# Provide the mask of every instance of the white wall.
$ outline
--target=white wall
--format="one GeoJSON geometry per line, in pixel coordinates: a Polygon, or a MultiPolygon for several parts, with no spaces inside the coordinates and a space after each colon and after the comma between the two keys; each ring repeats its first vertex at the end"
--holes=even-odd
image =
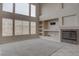
{"type": "MultiPolygon", "coordinates": [[[[59,18],[59,25],[58,25],[60,30],[60,27],[64,26],[62,25],[62,17],[69,16],[69,15],[76,15],[74,17],[66,18],[66,19],[70,19],[70,20],[66,20],[65,22],[67,23],[65,23],[65,26],[71,25],[70,26],[73,26],[74,25],[74,26],[79,26],[79,3],[65,3],[65,4],[63,4],[64,7],[62,8],[62,4],[61,3],[46,3],[46,4],[41,4],[41,15],[40,15],[40,20],[50,20],[50,19],[59,18]]],[[[51,27],[52,29],[57,27],[51,27]]],[[[58,32],[58,34],[60,34],[60,32],[58,32]]],[[[50,34],[53,35],[54,33],[50,34]]],[[[50,26],[49,26],[50,27],[50,26]]],[[[57,28],[58,28],[58,27],[57,28]]],[[[57,33],[56,33],[57,34],[57,33]]],[[[59,36],[60,36],[60,35],[59,36]]]]}
{"type": "Polygon", "coordinates": [[[68,16],[63,18],[64,23],[63,26],[66,27],[70,27],[73,26],[71,27],[78,26],[77,21],[78,23],[77,19],[78,20],[76,16],[77,15],[71,15],[73,16],[68,16]]]}
{"type": "Polygon", "coordinates": [[[42,4],[41,7],[41,13],[40,20],[45,20],[45,19],[58,17],[68,15],[77,13],[79,9],[78,7],[79,5],[78,3],[74,3],[73,5],[73,3],[69,4],[64,4],[65,8],[62,9],[61,6],[62,8],[62,4],[60,3],[50,3],[48,4],[42,4]]]}
{"type": "MultiPolygon", "coordinates": [[[[61,20],[63,19],[60,17],[71,15],[76,15],[77,18],[76,18],[78,22],[77,21],[77,25],[79,25],[78,21],[79,22],[78,18],[79,20],[79,3],[67,3],[63,4],[64,8],[62,8],[62,4],[60,3],[47,3],[45,4],[41,4],[41,13],[40,20],[46,20],[55,18],[59,18],[60,20],[59,19],[60,23],[63,22],[61,20]]],[[[60,25],[61,25],[61,24],[60,24],[60,25]]]]}

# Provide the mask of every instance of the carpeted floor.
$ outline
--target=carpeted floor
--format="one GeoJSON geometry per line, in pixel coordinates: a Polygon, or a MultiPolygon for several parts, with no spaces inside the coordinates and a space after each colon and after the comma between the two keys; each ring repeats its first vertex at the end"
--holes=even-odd
{"type": "Polygon", "coordinates": [[[0,45],[0,55],[3,56],[50,56],[51,55],[64,46],[64,44],[62,43],[55,42],[41,39],[34,39],[30,40],[27,40],[15,42],[6,44],[0,45]]]}

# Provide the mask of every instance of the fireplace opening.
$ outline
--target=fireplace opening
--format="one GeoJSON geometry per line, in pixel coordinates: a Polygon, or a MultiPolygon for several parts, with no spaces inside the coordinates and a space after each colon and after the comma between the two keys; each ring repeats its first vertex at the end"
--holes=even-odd
{"type": "Polygon", "coordinates": [[[62,40],[67,40],[76,41],[77,39],[77,35],[76,31],[62,31],[62,40]]]}

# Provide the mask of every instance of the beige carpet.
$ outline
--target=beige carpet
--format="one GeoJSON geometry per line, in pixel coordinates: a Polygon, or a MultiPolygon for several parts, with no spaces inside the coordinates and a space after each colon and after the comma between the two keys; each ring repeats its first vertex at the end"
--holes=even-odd
{"type": "Polygon", "coordinates": [[[55,42],[42,39],[34,39],[30,40],[27,40],[15,42],[6,44],[0,45],[0,55],[5,56],[50,56],[51,55],[64,46],[64,44],[62,43],[55,42]]]}

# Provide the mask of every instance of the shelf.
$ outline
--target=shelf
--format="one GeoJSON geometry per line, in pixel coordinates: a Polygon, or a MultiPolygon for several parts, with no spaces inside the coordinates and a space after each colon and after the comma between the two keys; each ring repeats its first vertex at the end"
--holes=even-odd
{"type": "Polygon", "coordinates": [[[39,28],[42,28],[42,26],[39,26],[39,28]]]}
{"type": "Polygon", "coordinates": [[[39,20],[39,24],[42,24],[44,22],[40,21],[39,20]]]}
{"type": "Polygon", "coordinates": [[[43,26],[43,24],[39,24],[39,26],[43,26]]]}
{"type": "Polygon", "coordinates": [[[42,33],[44,32],[40,32],[38,33],[42,33]]]}
{"type": "Polygon", "coordinates": [[[39,28],[39,30],[42,30],[44,28],[39,28]]]}
{"type": "Polygon", "coordinates": [[[43,31],[54,32],[59,32],[59,30],[50,30],[46,29],[43,31]]]}
{"type": "Polygon", "coordinates": [[[39,35],[43,35],[43,33],[41,32],[38,33],[39,35]]]}

